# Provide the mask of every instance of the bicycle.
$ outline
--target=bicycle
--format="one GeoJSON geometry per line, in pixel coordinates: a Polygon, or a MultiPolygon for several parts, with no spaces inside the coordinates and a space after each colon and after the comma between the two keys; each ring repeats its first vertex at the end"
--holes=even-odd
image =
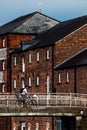
{"type": "Polygon", "coordinates": [[[37,107],[37,102],[34,98],[33,100],[33,94],[32,96],[30,95],[31,96],[25,95],[25,96],[21,94],[17,93],[15,94],[17,98],[16,104],[15,102],[16,107],[24,107],[29,108],[33,105],[37,107]]]}

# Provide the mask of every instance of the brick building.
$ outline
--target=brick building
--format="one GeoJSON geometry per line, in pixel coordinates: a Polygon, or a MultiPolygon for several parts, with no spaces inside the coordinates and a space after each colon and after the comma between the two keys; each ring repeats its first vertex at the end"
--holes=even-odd
{"type": "MultiPolygon", "coordinates": [[[[63,22],[60,22],[56,21],[55,27],[52,28],[47,31],[46,30],[46,23],[50,21],[48,17],[46,17],[45,22],[45,32],[42,33],[38,32],[35,33],[35,28],[37,31],[37,28],[41,25],[39,25],[33,29],[32,30],[28,28],[29,32],[25,33],[26,29],[26,25],[24,29],[25,24],[21,24],[21,19],[23,23],[24,22],[25,22],[24,18],[28,20],[27,22],[29,21],[26,16],[26,18],[24,17],[18,19],[19,22],[16,27],[13,31],[12,33],[8,31],[6,35],[7,36],[12,36],[9,41],[7,37],[8,43],[7,41],[8,48],[6,45],[8,60],[7,58],[5,59],[7,64],[6,65],[7,69],[5,69],[7,74],[8,74],[9,71],[9,75],[5,74],[7,80],[5,80],[8,89],[5,91],[14,93],[14,89],[17,89],[19,91],[26,86],[27,86],[28,93],[47,93],[45,94],[54,93],[78,93],[83,93],[85,94],[87,90],[86,89],[86,76],[84,76],[84,73],[86,73],[86,64],[87,66],[86,58],[87,38],[87,16],[85,16],[71,20],[63,22]],[[82,88],[83,84],[85,86],[82,88]],[[34,32],[31,31],[34,30],[34,32]],[[9,89],[8,87],[9,84],[9,89]]],[[[41,115],[38,111],[38,115],[24,116],[19,115],[21,116],[2,117],[0,118],[0,122],[2,122],[2,118],[5,122],[5,124],[3,128],[3,123],[0,123],[1,127],[2,130],[40,130],[38,129],[43,130],[43,129],[48,130],[75,130],[79,129],[79,127],[77,128],[77,120],[75,116],[61,115],[63,116],[55,115],[47,115],[43,114],[41,115]],[[8,119],[9,123],[9,127],[6,122],[8,119]]],[[[17,21],[17,20],[9,24],[10,27],[14,26],[17,21]]],[[[1,27],[2,32],[7,29],[4,25],[4,26],[1,27]]],[[[31,14],[28,18],[30,18],[36,14],[31,14]]],[[[4,62],[2,59],[0,63],[4,62]]],[[[42,30],[41,27],[39,30],[43,31],[42,30]]],[[[3,44],[4,42],[4,36],[3,38],[3,44]]],[[[4,65],[6,63],[3,63],[3,67],[4,65]]],[[[8,27],[8,23],[6,26],[8,27]]],[[[3,84],[0,85],[4,85],[4,82],[3,84]]],[[[32,19],[29,20],[32,21],[32,19]]],[[[1,39],[2,41],[2,36],[1,39]]]]}
{"type": "Polygon", "coordinates": [[[9,51],[10,49],[20,46],[20,44],[22,41],[23,40],[29,40],[36,36],[38,33],[48,30],[60,22],[58,21],[53,19],[45,15],[38,13],[40,12],[35,12],[30,14],[29,14],[18,18],[0,27],[0,78],[1,76],[0,81],[0,92],[10,92],[11,90],[10,81],[11,83],[10,76],[10,66],[9,51]]]}

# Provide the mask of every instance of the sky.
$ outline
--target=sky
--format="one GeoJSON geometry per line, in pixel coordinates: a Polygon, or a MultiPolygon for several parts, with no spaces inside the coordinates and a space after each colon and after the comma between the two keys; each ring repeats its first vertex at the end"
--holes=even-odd
{"type": "Polygon", "coordinates": [[[32,13],[36,11],[40,11],[39,10],[41,6],[42,12],[42,13],[46,15],[51,17],[60,21],[64,21],[72,19],[78,17],[82,16],[87,15],[87,0],[0,0],[0,25],[2,25],[11,21],[16,18],[27,14],[32,13]]]}

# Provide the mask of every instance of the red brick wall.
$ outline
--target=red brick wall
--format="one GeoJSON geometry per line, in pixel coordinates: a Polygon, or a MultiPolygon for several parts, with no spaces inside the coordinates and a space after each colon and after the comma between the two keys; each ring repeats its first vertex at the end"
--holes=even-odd
{"type": "MultiPolygon", "coordinates": [[[[87,47],[87,25],[84,26],[74,32],[70,34],[69,35],[58,42],[56,44],[54,48],[55,52],[54,50],[54,63],[55,65],[53,66],[57,65],[68,58],[69,58],[78,52],[87,47]]],[[[54,86],[56,87],[56,91],[59,92],[74,92],[75,83],[74,78],[74,70],[72,69],[67,70],[70,72],[70,82],[68,83],[66,83],[66,70],[63,70],[54,72],[55,76],[54,77],[54,86]],[[61,74],[62,81],[59,85],[58,80],[58,72],[61,72],[61,74]]],[[[77,92],[85,93],[87,92],[86,87],[87,87],[86,82],[87,84],[87,79],[85,75],[86,75],[86,67],[84,68],[83,66],[82,70],[80,67],[77,73],[77,78],[76,82],[77,86],[77,92]]]]}
{"type": "Polygon", "coordinates": [[[24,116],[20,117],[12,117],[11,119],[12,123],[11,121],[11,127],[12,129],[10,130],[15,130],[13,129],[16,125],[16,130],[20,130],[21,128],[21,123],[19,122],[25,121],[26,123],[26,130],[28,130],[28,126],[30,125],[31,126],[31,130],[35,130],[36,128],[36,123],[40,124],[39,125],[39,129],[42,130],[46,130],[46,126],[47,122],[49,123],[49,127],[51,127],[48,129],[52,130],[52,117],[40,116],[36,117],[38,116],[33,116],[29,117],[31,116],[27,117],[22,117],[24,116]]]}
{"type": "Polygon", "coordinates": [[[21,44],[19,43],[23,40],[30,40],[32,37],[32,35],[27,34],[29,35],[23,34],[9,34],[8,37],[8,46],[11,48],[15,47],[21,44]]]}
{"type": "Polygon", "coordinates": [[[54,86],[56,86],[56,92],[60,93],[58,92],[70,93],[68,92],[74,93],[76,91],[78,93],[80,93],[87,94],[87,66],[82,66],[84,67],[77,67],[76,70],[76,76],[75,75],[74,68],[70,69],[59,70],[55,71],[55,77],[54,75],[55,81],[54,82],[54,86]],[[66,74],[67,70],[69,73],[69,81],[67,84],[66,79],[66,74]],[[59,71],[61,74],[61,83],[58,83],[58,75],[59,71]],[[76,81],[75,82],[75,77],[76,77],[76,81]],[[76,83],[76,87],[75,85],[76,83]]]}
{"type": "Polygon", "coordinates": [[[76,79],[77,85],[77,92],[79,93],[83,93],[87,94],[87,66],[82,66],[84,67],[78,67],[76,71],[76,78],[77,80],[76,79]]]}
{"type": "Polygon", "coordinates": [[[0,117],[0,130],[11,130],[10,117],[0,117]]]}
{"type": "Polygon", "coordinates": [[[57,42],[54,48],[55,52],[54,50],[54,61],[55,65],[59,64],[60,63],[68,58],[73,55],[85,48],[87,47],[87,25],[84,26],[72,33],[67,36],[61,40],[57,42]]]}
{"type": "Polygon", "coordinates": [[[44,48],[30,51],[27,51],[21,54],[22,53],[17,54],[17,66],[14,67],[14,55],[12,55],[12,60],[11,58],[12,62],[11,68],[12,70],[12,90],[13,88],[13,79],[17,79],[17,87],[20,91],[21,85],[21,78],[23,78],[24,77],[26,81],[26,85],[28,86],[28,82],[29,75],[32,79],[32,86],[30,88],[28,87],[28,92],[46,93],[47,91],[47,84],[46,79],[47,73],[50,77],[50,92],[52,92],[52,47],[48,47],[44,48]],[[25,58],[25,64],[26,66],[25,73],[23,73],[21,67],[22,69],[22,58],[23,54],[25,58]],[[50,58],[48,61],[46,58],[46,52],[48,48],[50,51],[50,58]],[[36,86],[36,76],[39,76],[40,78],[40,85],[38,86],[36,86]],[[36,56],[37,52],[39,52],[40,56],[40,61],[38,62],[37,63],[36,56]],[[32,63],[29,63],[29,52],[32,56],[32,63]]]}
{"type": "MultiPolygon", "coordinates": [[[[0,36],[0,48],[2,48],[2,44],[3,38],[6,40],[5,43],[5,48],[9,48],[7,50],[9,53],[9,49],[17,46],[20,45],[21,41],[24,40],[30,40],[32,36],[33,35],[29,35],[17,34],[6,34],[8,35],[4,35],[0,36]]],[[[4,79],[5,83],[4,81],[5,87],[5,92],[8,92],[6,91],[10,92],[11,91],[11,87],[10,89],[11,85],[10,81],[11,83],[10,75],[10,63],[8,53],[7,55],[7,59],[5,61],[5,68],[4,75],[4,79]]],[[[2,71],[2,65],[0,65],[0,71],[2,71]]],[[[0,92],[2,92],[2,88],[1,86],[0,92]]],[[[2,64],[2,61],[0,61],[0,64],[2,64]]]]}
{"type": "Polygon", "coordinates": [[[56,89],[57,94],[58,93],[62,92],[63,93],[70,93],[70,92],[74,93],[74,83],[75,85],[74,76],[74,69],[67,69],[63,70],[55,71],[54,80],[54,85],[56,89]],[[61,83],[58,82],[58,73],[62,74],[61,75],[61,83]],[[67,82],[66,78],[66,74],[68,71],[69,75],[69,82],[67,82]]]}

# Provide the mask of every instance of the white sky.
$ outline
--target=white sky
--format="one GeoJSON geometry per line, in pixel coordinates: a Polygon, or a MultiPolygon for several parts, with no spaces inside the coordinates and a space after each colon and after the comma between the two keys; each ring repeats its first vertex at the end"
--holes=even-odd
{"type": "Polygon", "coordinates": [[[47,15],[58,20],[63,21],[78,17],[80,16],[87,15],[87,0],[0,0],[0,25],[1,25],[10,21],[14,19],[23,15],[24,15],[37,11],[39,11],[39,6],[41,2],[42,4],[42,13],[47,15]]]}

